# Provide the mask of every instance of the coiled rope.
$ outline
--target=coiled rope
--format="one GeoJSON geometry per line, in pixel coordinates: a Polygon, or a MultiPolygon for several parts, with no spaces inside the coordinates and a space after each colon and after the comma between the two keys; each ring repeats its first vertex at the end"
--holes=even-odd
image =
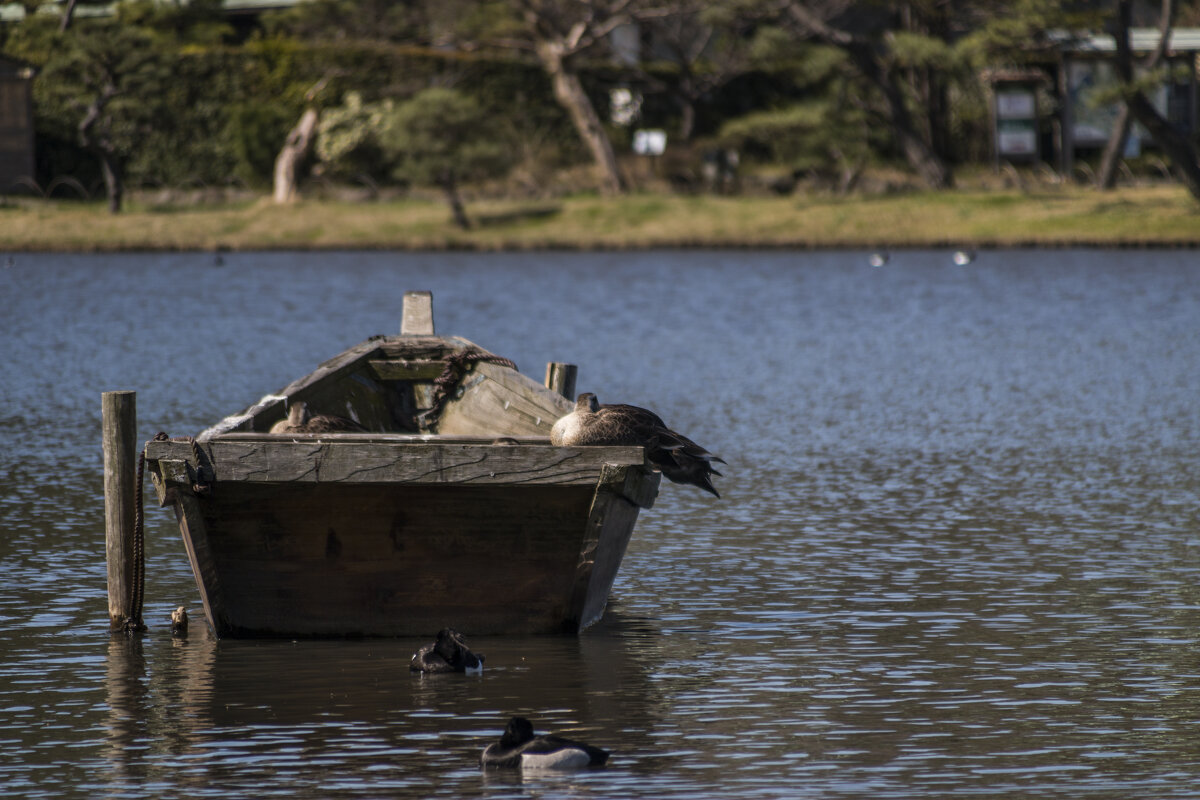
{"type": "Polygon", "coordinates": [[[512,360],[483,351],[468,349],[464,349],[449,355],[443,359],[445,366],[442,373],[433,382],[435,388],[432,407],[420,415],[426,425],[439,417],[447,401],[468,370],[476,363],[481,361],[495,364],[517,370],[517,366],[512,360]]]}

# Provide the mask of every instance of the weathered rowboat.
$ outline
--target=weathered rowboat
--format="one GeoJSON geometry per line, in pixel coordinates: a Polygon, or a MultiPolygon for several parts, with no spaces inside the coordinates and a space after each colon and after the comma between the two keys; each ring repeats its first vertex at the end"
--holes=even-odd
{"type": "Polygon", "coordinates": [[[401,336],[372,338],[321,364],[315,371],[189,440],[152,440],[145,445],[146,462],[162,506],[173,506],[210,625],[219,637],[428,635],[447,625],[473,635],[580,631],[600,619],[640,509],[652,507],[660,475],[646,468],[641,447],[553,447],[548,430],[573,404],[466,339],[433,336],[431,301],[427,293],[407,294],[401,336]],[[269,433],[297,401],[323,413],[348,416],[367,429],[367,433],[269,433]]]}

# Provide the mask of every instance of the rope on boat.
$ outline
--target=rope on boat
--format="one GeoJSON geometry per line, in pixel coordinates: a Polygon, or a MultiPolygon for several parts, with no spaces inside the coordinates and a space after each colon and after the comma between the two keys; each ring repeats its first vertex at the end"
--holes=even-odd
{"type": "MultiPolygon", "coordinates": [[[[145,631],[147,629],[143,619],[145,584],[145,544],[143,499],[144,466],[146,458],[144,448],[139,456],[135,489],[134,508],[135,518],[132,539],[133,560],[130,591],[129,614],[123,623],[122,630],[128,634],[145,631]]],[[[192,485],[193,491],[199,495],[208,494],[212,489],[204,480],[202,474],[202,452],[194,437],[189,436],[179,439],[190,443],[196,464],[195,471],[195,481],[192,485]]],[[[168,441],[172,438],[165,432],[159,432],[153,437],[153,441],[168,441]]]]}
{"type": "Polygon", "coordinates": [[[433,381],[435,388],[432,407],[420,416],[426,420],[433,420],[438,418],[450,396],[470,367],[481,361],[507,367],[516,371],[518,367],[512,360],[479,350],[463,349],[444,357],[445,367],[440,376],[433,381]]]}

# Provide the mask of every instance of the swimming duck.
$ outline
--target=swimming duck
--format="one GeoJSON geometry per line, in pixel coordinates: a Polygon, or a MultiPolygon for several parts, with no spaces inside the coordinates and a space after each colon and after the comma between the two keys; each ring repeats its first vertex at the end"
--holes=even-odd
{"type": "Polygon", "coordinates": [[[537,769],[579,769],[584,767],[604,765],[610,754],[602,749],[552,734],[538,736],[534,735],[532,724],[524,717],[514,716],[510,720],[498,742],[487,746],[481,756],[481,766],[486,767],[537,769]]]}
{"type": "Polygon", "coordinates": [[[974,250],[967,249],[969,250],[958,250],[953,254],[952,259],[954,264],[960,266],[965,266],[970,264],[976,259],[976,254],[974,250]]]}
{"type": "Polygon", "coordinates": [[[339,416],[310,413],[306,402],[300,401],[291,404],[287,419],[279,421],[272,426],[269,433],[344,433],[367,432],[363,426],[353,420],[339,416]]]}
{"type": "Polygon", "coordinates": [[[420,649],[413,655],[409,670],[432,673],[455,672],[482,672],[484,657],[470,651],[462,634],[452,629],[444,628],[438,634],[435,642],[420,649]]]}
{"type": "Polygon", "coordinates": [[[636,445],[645,448],[646,458],[672,482],[694,485],[720,497],[710,481],[710,475],[722,475],[712,467],[712,462],[726,463],[686,437],[669,429],[660,417],[647,409],[625,404],[600,405],[593,392],[579,394],[574,411],[556,421],[550,433],[551,444],[558,446],[636,445]]]}

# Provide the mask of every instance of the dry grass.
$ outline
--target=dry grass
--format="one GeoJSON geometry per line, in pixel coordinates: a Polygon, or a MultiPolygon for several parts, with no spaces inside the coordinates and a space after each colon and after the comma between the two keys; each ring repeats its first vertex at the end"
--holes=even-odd
{"type": "Polygon", "coordinates": [[[281,208],[264,198],[236,204],[167,208],[132,203],[125,213],[110,216],[100,204],[45,201],[0,204],[0,251],[74,251],[264,249],[485,249],[711,247],[798,247],[1069,246],[1200,246],[1200,206],[1178,186],[1126,187],[1113,194],[1073,187],[1025,193],[1015,190],[967,190],[842,198],[811,196],[771,197],[732,197],[637,194],[617,199],[583,196],[545,202],[479,201],[468,206],[478,225],[466,232],[452,226],[447,209],[437,201],[412,199],[379,202],[307,201],[281,208]]]}

